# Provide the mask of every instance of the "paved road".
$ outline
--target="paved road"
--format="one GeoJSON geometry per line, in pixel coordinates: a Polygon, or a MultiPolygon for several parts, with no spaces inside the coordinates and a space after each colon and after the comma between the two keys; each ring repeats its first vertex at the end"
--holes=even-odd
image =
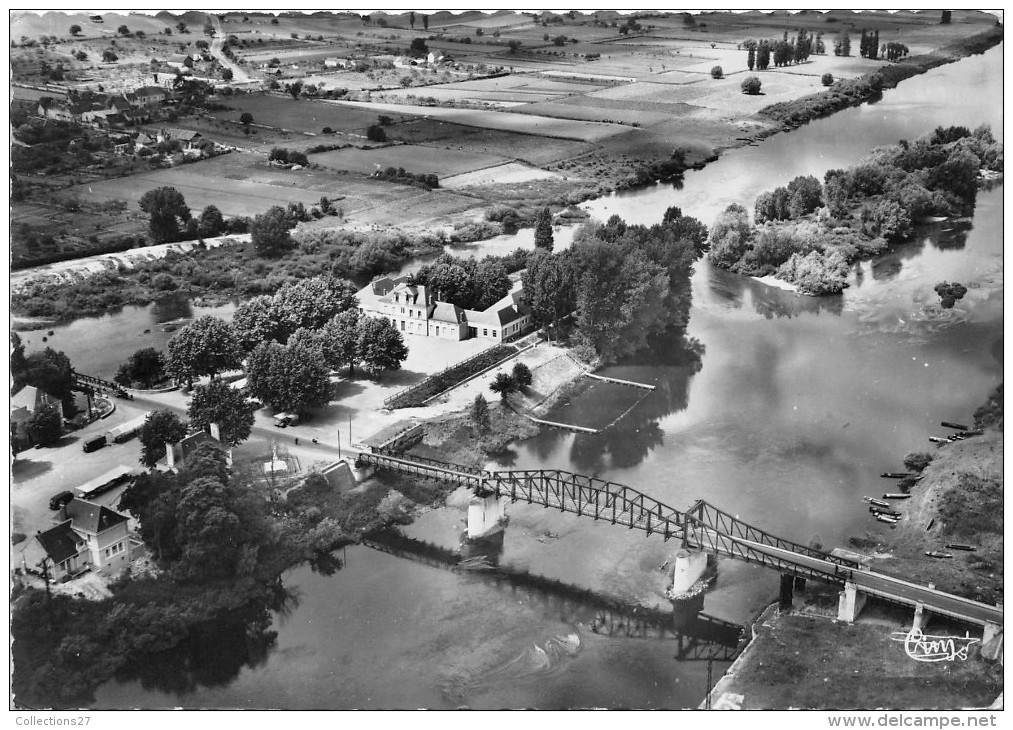
{"type": "Polygon", "coordinates": [[[215,34],[210,46],[210,53],[225,67],[233,70],[233,83],[247,83],[251,81],[250,76],[238,65],[222,53],[227,37],[220,20],[215,14],[211,14],[210,16],[215,27],[215,34]]]}
{"type": "MultiPolygon", "coordinates": [[[[923,603],[927,609],[977,623],[982,624],[987,622],[1002,625],[1003,621],[1002,609],[897,578],[873,571],[855,570],[849,576],[856,585],[868,592],[912,605],[923,603]]],[[[799,565],[817,570],[835,576],[835,563],[794,553],[790,551],[755,542],[727,536],[722,536],[727,540],[746,545],[757,551],[787,560],[799,565]]]]}

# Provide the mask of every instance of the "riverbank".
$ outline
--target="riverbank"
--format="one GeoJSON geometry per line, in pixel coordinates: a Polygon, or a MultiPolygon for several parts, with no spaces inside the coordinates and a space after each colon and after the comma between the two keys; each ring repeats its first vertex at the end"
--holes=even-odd
{"type": "MultiPolygon", "coordinates": [[[[752,625],[753,639],[711,693],[711,706],[716,709],[778,709],[801,708],[840,709],[947,709],[957,707],[988,707],[1003,691],[1002,663],[983,659],[977,644],[966,660],[930,663],[910,660],[895,638],[910,629],[910,614],[877,605],[868,607],[852,626],[836,620],[837,590],[810,581],[789,613],[780,613],[775,605],[766,610],[752,625]]],[[[934,583],[939,589],[989,603],[1003,602],[1002,449],[1002,397],[1000,389],[975,414],[975,427],[987,428],[986,433],[924,452],[931,461],[921,472],[922,478],[911,487],[912,498],[894,505],[905,514],[895,530],[885,536],[869,534],[851,538],[849,547],[869,556],[872,569],[923,584],[934,583]],[[946,550],[949,542],[969,544],[975,551],[946,550]],[[946,551],[952,558],[936,559],[925,556],[926,551],[946,551]]]]}

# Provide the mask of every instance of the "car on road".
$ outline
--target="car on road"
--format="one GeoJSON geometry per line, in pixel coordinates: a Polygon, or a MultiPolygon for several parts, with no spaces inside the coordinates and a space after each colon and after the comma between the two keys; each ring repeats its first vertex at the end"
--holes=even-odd
{"type": "Polygon", "coordinates": [[[49,506],[51,510],[59,510],[73,499],[75,496],[74,492],[65,490],[58,493],[52,496],[49,501],[49,506]]]}

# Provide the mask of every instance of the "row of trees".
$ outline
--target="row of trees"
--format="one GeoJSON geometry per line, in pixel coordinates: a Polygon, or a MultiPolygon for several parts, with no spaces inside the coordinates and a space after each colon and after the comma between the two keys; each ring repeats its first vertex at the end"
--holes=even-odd
{"type": "Polygon", "coordinates": [[[425,285],[437,300],[454,304],[465,309],[484,310],[501,299],[509,293],[511,285],[507,269],[498,257],[487,256],[481,260],[460,258],[447,254],[443,254],[431,264],[424,266],[412,275],[410,280],[413,285],[425,285]]]}
{"type": "Polygon", "coordinates": [[[534,321],[541,325],[567,327],[571,319],[576,328],[575,341],[592,356],[596,355],[607,362],[644,349],[656,335],[687,322],[691,295],[689,279],[693,264],[706,249],[707,231],[696,219],[683,215],[678,208],[669,208],[662,223],[653,226],[629,225],[616,215],[605,223],[587,222],[576,232],[573,245],[561,253],[533,252],[523,275],[524,288],[534,321]]]}
{"type": "Polygon", "coordinates": [[[183,195],[173,187],[164,186],[147,191],[141,198],[139,204],[140,209],[149,215],[149,234],[154,243],[159,244],[177,241],[218,236],[226,231],[226,225],[220,210],[213,205],[206,206],[197,219],[193,217],[183,195]]]}
{"type": "Polygon", "coordinates": [[[801,28],[795,37],[789,38],[787,31],[780,40],[748,40],[741,45],[747,49],[747,66],[749,70],[767,70],[772,60],[775,67],[781,67],[806,61],[814,52],[818,54],[825,53],[825,47],[822,40],[822,33],[815,36],[801,28]]]}
{"type": "MultiPolygon", "coordinates": [[[[15,394],[26,386],[34,386],[62,402],[63,417],[71,418],[77,411],[74,400],[74,381],[71,363],[65,353],[49,348],[26,355],[24,346],[20,337],[16,332],[10,331],[11,354],[10,359],[11,394],[15,394]]],[[[39,404],[26,425],[30,442],[47,447],[59,441],[63,432],[63,423],[60,410],[53,404],[39,404]]],[[[15,436],[13,427],[11,437],[15,436]]]]}

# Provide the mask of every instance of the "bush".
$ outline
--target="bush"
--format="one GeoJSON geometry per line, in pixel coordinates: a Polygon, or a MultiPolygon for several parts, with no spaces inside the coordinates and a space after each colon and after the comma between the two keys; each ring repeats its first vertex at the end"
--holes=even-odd
{"type": "Polygon", "coordinates": [[[821,78],[821,82],[823,86],[829,87],[834,83],[834,79],[832,73],[824,73],[821,78]]]}
{"type": "Polygon", "coordinates": [[[947,309],[952,308],[957,300],[961,299],[967,293],[967,288],[961,284],[954,282],[952,284],[944,281],[936,285],[934,289],[941,299],[941,306],[947,309]]]}
{"type": "Polygon", "coordinates": [[[367,126],[367,139],[374,142],[387,142],[387,137],[385,129],[380,124],[375,124],[367,126]]]}
{"type": "Polygon", "coordinates": [[[796,285],[801,293],[816,296],[839,293],[848,286],[847,275],[849,270],[847,262],[843,255],[836,251],[826,254],[815,250],[805,255],[795,253],[778,270],[777,277],[796,285]]]}
{"type": "Polygon", "coordinates": [[[710,72],[711,76],[715,79],[719,79],[723,78],[723,71],[721,66],[713,66],[710,72]]]}
{"type": "Polygon", "coordinates": [[[903,461],[905,468],[913,471],[920,472],[930,464],[934,458],[932,454],[927,452],[911,452],[905,456],[903,461]]]}
{"type": "Polygon", "coordinates": [[[741,88],[743,93],[751,95],[759,95],[761,88],[761,82],[759,78],[755,76],[750,76],[742,81],[741,88]]]}

